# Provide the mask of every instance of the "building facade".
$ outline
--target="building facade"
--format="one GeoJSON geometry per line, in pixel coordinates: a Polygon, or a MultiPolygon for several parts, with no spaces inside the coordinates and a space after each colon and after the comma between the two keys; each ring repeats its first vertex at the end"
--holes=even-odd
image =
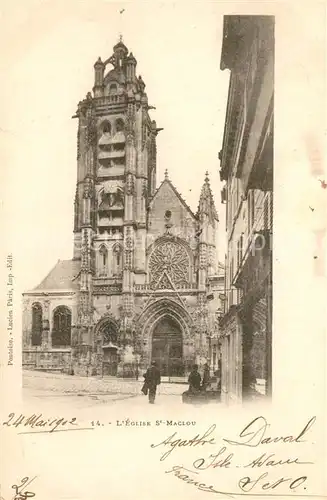
{"type": "Polygon", "coordinates": [[[216,238],[218,218],[207,174],[204,181],[196,214],[184,201],[166,174],[158,189],[156,184],[157,170],[156,136],[160,130],[150,117],[148,99],[142,77],[136,75],[137,61],[121,40],[114,47],[112,56],[104,62],[99,58],[94,66],[95,75],[93,91],[80,103],[75,117],[78,121],[77,150],[77,178],[74,208],[74,240],[72,260],[58,261],[50,273],[35,289],[24,293],[23,332],[23,367],[58,370],[81,375],[103,375],[132,376],[136,367],[143,369],[153,360],[157,361],[163,375],[186,376],[193,362],[203,364],[209,359],[216,363],[213,347],[217,334],[216,306],[212,306],[223,278],[216,254],[216,238]]]}
{"type": "Polygon", "coordinates": [[[222,352],[222,398],[229,402],[239,402],[250,395],[261,393],[269,396],[271,392],[272,301],[272,239],[273,217],[273,112],[274,90],[274,18],[270,16],[225,16],[221,64],[221,70],[230,69],[230,79],[222,150],[219,155],[221,163],[220,176],[225,183],[222,193],[222,202],[226,204],[226,223],[227,245],[225,284],[225,302],[224,313],[220,321],[222,352]]]}

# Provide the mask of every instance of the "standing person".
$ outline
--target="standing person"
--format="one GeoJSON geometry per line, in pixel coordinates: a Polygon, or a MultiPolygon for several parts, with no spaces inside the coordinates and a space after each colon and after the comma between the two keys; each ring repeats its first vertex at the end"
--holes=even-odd
{"type": "Polygon", "coordinates": [[[205,363],[204,368],[204,370],[202,382],[202,387],[205,391],[206,390],[210,383],[210,369],[208,363],[205,363]]]}
{"type": "Polygon", "coordinates": [[[161,383],[161,377],[160,372],[156,365],[156,361],[152,361],[151,366],[144,375],[145,383],[148,389],[148,393],[149,401],[150,404],[154,404],[155,399],[157,386],[161,383]]]}
{"type": "Polygon", "coordinates": [[[193,365],[192,370],[190,374],[188,379],[189,387],[189,392],[192,393],[200,391],[201,385],[201,376],[199,372],[198,371],[198,365],[193,365]]]}

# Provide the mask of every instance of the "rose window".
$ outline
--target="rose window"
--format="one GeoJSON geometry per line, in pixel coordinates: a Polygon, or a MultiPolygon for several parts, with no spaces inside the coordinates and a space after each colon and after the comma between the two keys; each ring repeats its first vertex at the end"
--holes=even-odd
{"type": "Polygon", "coordinates": [[[157,246],[151,255],[149,263],[150,277],[150,283],[152,287],[156,286],[165,273],[169,276],[174,285],[186,285],[189,281],[189,271],[190,261],[189,256],[185,248],[180,244],[171,242],[167,242],[157,246]]]}

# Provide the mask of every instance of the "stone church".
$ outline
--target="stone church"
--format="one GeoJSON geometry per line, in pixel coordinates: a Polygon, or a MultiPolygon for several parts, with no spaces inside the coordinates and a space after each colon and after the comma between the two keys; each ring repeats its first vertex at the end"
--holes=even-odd
{"type": "Polygon", "coordinates": [[[207,174],[201,192],[197,211],[193,212],[180,195],[166,173],[160,185],[156,186],[157,168],[156,136],[161,130],[150,117],[148,100],[143,79],[136,74],[137,60],[120,39],[113,49],[113,54],[104,62],[99,58],[94,66],[95,73],[93,92],[80,102],[75,117],[78,121],[77,150],[77,179],[74,205],[73,260],[60,260],[36,288],[23,294],[23,367],[62,372],[79,375],[100,375],[134,376],[136,368],[142,370],[153,360],[157,361],[163,375],[186,376],[194,362],[205,363],[210,355],[210,341],[217,333],[215,291],[223,281],[223,272],[216,257],[216,239],[218,218],[207,174]]]}

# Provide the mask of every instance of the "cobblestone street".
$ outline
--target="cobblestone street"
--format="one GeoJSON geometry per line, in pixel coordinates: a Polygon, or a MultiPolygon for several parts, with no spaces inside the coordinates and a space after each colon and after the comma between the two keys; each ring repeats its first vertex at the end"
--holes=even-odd
{"type": "MultiPolygon", "coordinates": [[[[131,379],[124,379],[113,377],[98,378],[96,377],[84,377],[74,376],[52,373],[25,370],[23,373],[23,387],[27,389],[40,390],[48,392],[57,392],[65,394],[90,394],[97,395],[101,394],[106,396],[113,395],[135,395],[133,396],[141,395],[141,390],[143,383],[143,377],[140,377],[138,381],[131,379]]],[[[160,394],[165,395],[180,395],[188,388],[187,384],[183,384],[162,382],[159,389],[160,394]]]]}
{"type": "MultiPolygon", "coordinates": [[[[138,381],[129,379],[78,377],[59,374],[24,370],[23,375],[23,400],[27,407],[36,408],[42,411],[55,407],[58,412],[69,408],[85,410],[97,408],[97,413],[109,405],[119,407],[122,411],[140,407],[148,407],[147,398],[140,392],[143,384],[143,377],[138,381]]],[[[181,384],[164,382],[158,387],[155,407],[166,408],[170,411],[175,408],[180,412],[200,405],[183,405],[181,395],[187,388],[187,384],[181,384]]]]}
{"type": "MultiPolygon", "coordinates": [[[[97,413],[109,405],[119,406],[121,410],[133,408],[140,406],[147,406],[147,398],[140,392],[143,384],[143,376],[139,381],[128,379],[85,377],[72,376],[59,374],[24,370],[23,375],[23,392],[24,404],[45,411],[54,407],[59,411],[71,408],[78,410],[84,410],[97,408],[97,413]]],[[[171,408],[173,406],[181,406],[181,393],[187,389],[187,384],[162,383],[158,388],[156,402],[156,406],[171,408]]]]}

